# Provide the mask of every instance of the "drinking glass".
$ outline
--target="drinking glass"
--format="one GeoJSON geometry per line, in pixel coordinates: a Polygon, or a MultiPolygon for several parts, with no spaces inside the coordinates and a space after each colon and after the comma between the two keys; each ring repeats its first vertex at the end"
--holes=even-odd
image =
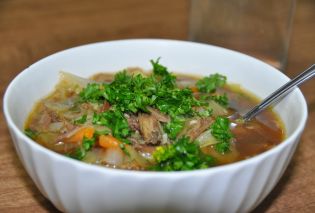
{"type": "Polygon", "coordinates": [[[283,71],[286,65],[289,42],[295,8],[295,0],[191,0],[189,35],[189,40],[211,44],[239,51],[262,60],[283,71]]]}

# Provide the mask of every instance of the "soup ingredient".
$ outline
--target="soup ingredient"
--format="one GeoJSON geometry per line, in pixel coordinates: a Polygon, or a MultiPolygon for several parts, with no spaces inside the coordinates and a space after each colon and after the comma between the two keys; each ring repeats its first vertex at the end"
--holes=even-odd
{"type": "Polygon", "coordinates": [[[211,93],[215,92],[216,88],[224,86],[226,83],[226,76],[220,75],[222,74],[215,73],[217,74],[213,74],[208,77],[205,77],[197,81],[196,85],[198,89],[200,92],[211,93]]]}
{"type": "Polygon", "coordinates": [[[196,142],[190,141],[188,137],[182,137],[173,143],[168,145],[164,146],[157,147],[156,151],[154,152],[153,156],[157,164],[150,168],[153,170],[162,171],[179,171],[199,169],[204,169],[215,165],[215,160],[211,156],[203,154],[200,149],[196,142]]]}
{"type": "Polygon", "coordinates": [[[99,145],[104,148],[106,149],[107,148],[115,148],[120,147],[118,146],[122,143],[119,140],[114,137],[110,135],[100,135],[99,138],[99,145]]]}
{"type": "Polygon", "coordinates": [[[93,124],[95,124],[109,127],[111,129],[113,136],[117,137],[118,138],[124,138],[130,135],[130,127],[129,127],[127,119],[123,116],[122,112],[112,109],[114,110],[110,110],[98,114],[96,113],[93,114],[93,121],[92,119],[93,124]]]}
{"type": "Polygon", "coordinates": [[[80,146],[77,148],[72,152],[67,153],[66,155],[70,157],[78,160],[82,160],[86,155],[88,151],[90,151],[93,146],[94,146],[95,142],[95,138],[89,138],[83,137],[81,146],[80,146]]]}
{"type": "Polygon", "coordinates": [[[24,130],[24,132],[29,138],[34,139],[36,138],[37,134],[34,130],[28,128],[24,130]]]}
{"type": "Polygon", "coordinates": [[[233,136],[230,129],[230,122],[228,118],[224,117],[218,116],[210,127],[211,133],[214,138],[220,142],[215,144],[215,148],[219,153],[223,154],[229,151],[230,149],[230,142],[233,137],[233,136]]]}
{"type": "Polygon", "coordinates": [[[84,139],[82,138],[91,139],[93,137],[94,133],[94,128],[92,127],[83,127],[78,130],[72,135],[70,137],[66,138],[65,139],[66,142],[75,143],[79,143],[84,139]]]}

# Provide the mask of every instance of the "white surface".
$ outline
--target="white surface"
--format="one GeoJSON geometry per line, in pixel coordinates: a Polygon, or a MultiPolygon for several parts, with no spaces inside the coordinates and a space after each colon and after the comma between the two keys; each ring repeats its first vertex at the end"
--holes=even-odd
{"type": "Polygon", "coordinates": [[[32,65],[17,76],[8,87],[4,97],[4,112],[17,152],[27,171],[41,192],[61,211],[74,212],[97,212],[120,211],[136,212],[143,211],[176,211],[189,212],[194,211],[207,212],[245,212],[251,210],[269,193],[283,173],[293,155],[307,118],[307,110],[305,100],[302,94],[298,89],[276,106],[276,110],[286,125],[288,138],[281,144],[271,150],[250,159],[224,166],[202,170],[187,172],[145,172],[116,170],[89,165],[63,156],[46,149],[25,136],[22,131],[25,120],[35,101],[49,93],[57,82],[59,70],[64,70],[85,77],[100,71],[117,71],[127,67],[137,66],[146,69],[151,69],[149,60],[161,57],[161,63],[166,66],[172,71],[205,75],[216,72],[227,75],[229,82],[239,83],[258,96],[263,98],[290,79],[272,67],[251,57],[232,51],[208,45],[180,41],[164,40],[142,40],[127,40],[99,43],[79,47],[60,52],[45,58],[32,65]]]}

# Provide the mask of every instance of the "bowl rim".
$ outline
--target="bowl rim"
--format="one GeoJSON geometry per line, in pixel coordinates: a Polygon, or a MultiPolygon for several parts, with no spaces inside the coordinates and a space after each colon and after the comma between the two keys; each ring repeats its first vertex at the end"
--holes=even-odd
{"type": "MultiPolygon", "coordinates": [[[[55,161],[72,164],[80,169],[103,173],[107,175],[111,173],[118,175],[128,175],[144,177],[157,177],[166,178],[170,177],[174,178],[187,176],[204,175],[211,173],[217,173],[229,169],[235,169],[238,167],[243,167],[249,164],[254,164],[266,157],[280,151],[301,134],[306,124],[308,113],[306,101],[304,96],[299,88],[296,88],[292,93],[296,93],[301,100],[303,114],[297,127],[290,136],[284,139],[281,143],[270,149],[250,158],[224,165],[217,166],[204,169],[184,171],[173,171],[169,172],[157,171],[146,171],[128,170],[109,168],[83,162],[64,156],[49,149],[37,143],[25,135],[14,122],[9,111],[9,103],[10,95],[16,83],[34,67],[58,55],[71,51],[92,46],[133,42],[137,42],[141,43],[145,42],[150,43],[164,42],[169,43],[176,43],[184,45],[193,45],[216,48],[235,54],[241,55],[246,57],[250,60],[254,60],[264,64],[275,71],[280,71],[270,65],[263,62],[253,57],[237,51],[216,46],[209,44],[200,43],[196,42],[170,39],[141,39],[123,39],[119,40],[103,41],[81,45],[65,49],[54,53],[40,59],[27,67],[14,77],[6,88],[3,98],[3,110],[5,119],[10,130],[17,134],[17,138],[19,138],[37,151],[42,152],[55,161]]],[[[280,73],[288,79],[289,79],[285,74],[280,73]]],[[[19,139],[15,142],[19,143],[19,139]]],[[[13,141],[12,136],[11,137],[11,141],[13,141]]]]}

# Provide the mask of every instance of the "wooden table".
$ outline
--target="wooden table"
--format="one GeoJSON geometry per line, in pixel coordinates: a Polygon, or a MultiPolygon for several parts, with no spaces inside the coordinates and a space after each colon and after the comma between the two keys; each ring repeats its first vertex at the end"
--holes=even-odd
{"type": "MultiPolygon", "coordinates": [[[[89,1],[71,0],[0,0],[0,93],[2,97],[9,82],[24,68],[43,57],[60,50],[87,43],[108,40],[130,38],[154,38],[187,39],[189,0],[156,0],[152,1],[140,0],[93,0],[89,1]]],[[[302,86],[302,90],[307,100],[309,109],[309,118],[299,146],[290,165],[278,184],[265,200],[253,212],[315,212],[315,90],[315,79],[302,86]]],[[[23,168],[16,154],[1,110],[0,119],[0,212],[58,212],[50,202],[42,196],[23,168]]],[[[289,52],[288,67],[286,72],[288,76],[294,76],[315,61],[315,1],[311,0],[298,0],[292,37],[289,52]]]]}

